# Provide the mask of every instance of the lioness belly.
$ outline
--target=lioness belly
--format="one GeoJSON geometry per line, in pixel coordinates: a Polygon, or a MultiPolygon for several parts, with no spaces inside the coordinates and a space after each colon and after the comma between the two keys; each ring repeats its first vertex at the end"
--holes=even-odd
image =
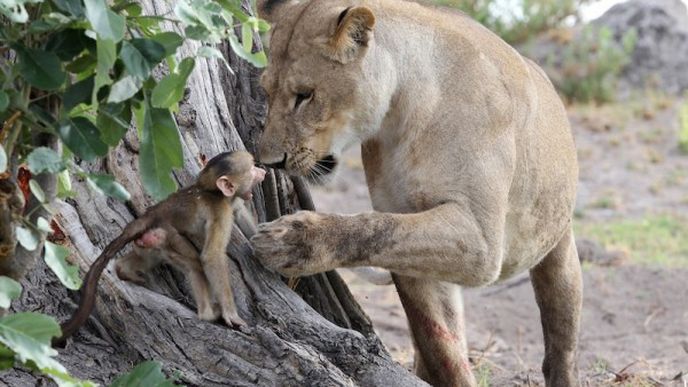
{"type": "Polygon", "coordinates": [[[570,226],[570,216],[569,205],[562,203],[557,204],[553,202],[544,206],[550,211],[543,211],[543,208],[531,208],[523,211],[511,212],[507,215],[505,226],[505,253],[499,280],[505,280],[523,271],[530,269],[539,263],[556,245],[570,226]]]}

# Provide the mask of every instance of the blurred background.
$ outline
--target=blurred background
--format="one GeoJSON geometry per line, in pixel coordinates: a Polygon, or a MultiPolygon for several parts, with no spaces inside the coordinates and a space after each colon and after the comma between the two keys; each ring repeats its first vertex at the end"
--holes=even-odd
{"type": "MultiPolygon", "coordinates": [[[[426,2],[462,10],[491,29],[525,55],[539,63],[553,81],[567,107],[578,149],[580,179],[575,221],[579,252],[584,270],[585,293],[579,364],[585,386],[616,385],[633,386],[684,385],[688,384],[688,146],[688,12],[684,0],[562,0],[439,0],[426,2]]],[[[465,289],[467,332],[472,363],[481,386],[542,385],[540,365],[544,352],[538,309],[526,274],[488,289],[465,289]]],[[[411,368],[413,352],[406,321],[394,287],[371,285],[349,271],[342,271],[351,288],[372,319],[381,337],[395,358],[411,368]]],[[[371,210],[358,149],[348,152],[338,175],[330,185],[312,189],[319,211],[350,213],[371,210]]]]}

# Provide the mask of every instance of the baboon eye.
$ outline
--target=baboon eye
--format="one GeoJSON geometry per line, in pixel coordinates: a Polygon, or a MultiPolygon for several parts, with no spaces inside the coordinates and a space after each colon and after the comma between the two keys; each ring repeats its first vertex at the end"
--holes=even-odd
{"type": "Polygon", "coordinates": [[[308,100],[312,98],[313,94],[313,91],[307,91],[305,92],[301,92],[296,94],[296,96],[294,108],[298,108],[301,104],[308,100]]]}

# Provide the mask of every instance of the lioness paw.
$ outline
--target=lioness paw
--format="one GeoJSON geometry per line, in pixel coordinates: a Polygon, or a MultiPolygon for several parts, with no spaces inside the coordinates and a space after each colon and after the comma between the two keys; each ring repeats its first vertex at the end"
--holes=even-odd
{"type": "Polygon", "coordinates": [[[321,232],[320,228],[322,215],[308,211],[302,211],[293,215],[285,216],[275,221],[258,225],[258,231],[251,239],[256,256],[266,268],[276,271],[286,276],[293,276],[311,274],[326,270],[322,265],[325,255],[320,236],[321,232]]]}

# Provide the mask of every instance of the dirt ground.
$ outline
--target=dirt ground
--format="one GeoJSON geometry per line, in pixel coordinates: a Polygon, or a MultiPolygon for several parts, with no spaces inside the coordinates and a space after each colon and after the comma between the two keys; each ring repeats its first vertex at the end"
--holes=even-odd
{"type": "MultiPolygon", "coordinates": [[[[584,303],[580,344],[579,367],[585,385],[625,385],[629,386],[688,385],[688,254],[669,265],[657,264],[649,265],[630,258],[612,267],[584,264],[584,303]]],[[[581,225],[602,223],[664,214],[681,219],[688,214],[688,158],[678,147],[678,102],[655,95],[646,95],[634,101],[602,107],[577,106],[569,109],[581,166],[580,186],[575,221],[581,225]]],[[[543,385],[540,367],[544,351],[539,315],[526,273],[502,284],[482,289],[464,290],[467,336],[476,375],[481,386],[543,385]]],[[[367,283],[351,272],[341,270],[353,292],[373,321],[377,331],[395,359],[411,368],[413,350],[404,313],[393,286],[378,286],[367,283]]],[[[352,213],[371,210],[358,151],[347,153],[339,174],[329,186],[313,188],[316,206],[323,212],[352,213]]]]}

